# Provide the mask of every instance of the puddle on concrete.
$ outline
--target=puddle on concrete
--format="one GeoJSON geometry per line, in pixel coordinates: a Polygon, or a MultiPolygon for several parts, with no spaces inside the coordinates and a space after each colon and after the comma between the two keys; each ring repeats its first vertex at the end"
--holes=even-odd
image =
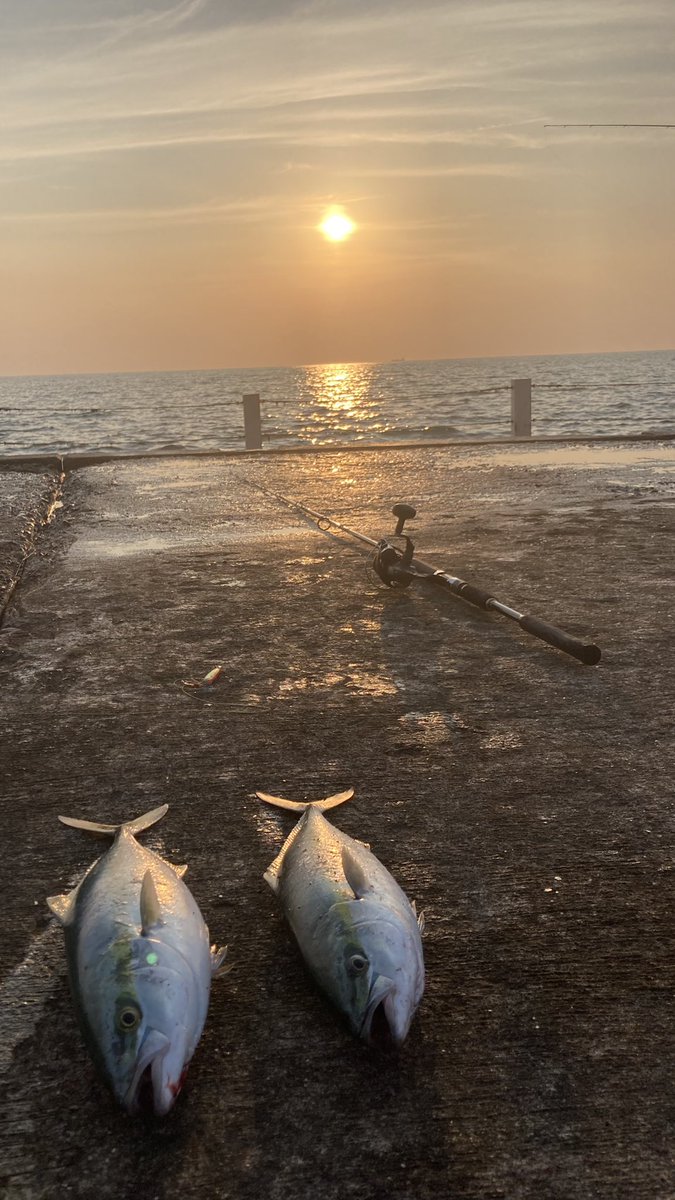
{"type": "Polygon", "coordinates": [[[675,445],[669,444],[658,447],[636,445],[628,446],[576,444],[540,447],[534,442],[528,442],[519,447],[506,449],[496,448],[493,452],[453,456],[452,467],[516,466],[562,468],[585,468],[614,466],[618,465],[633,466],[652,465],[660,462],[666,470],[675,471],[675,445]]]}

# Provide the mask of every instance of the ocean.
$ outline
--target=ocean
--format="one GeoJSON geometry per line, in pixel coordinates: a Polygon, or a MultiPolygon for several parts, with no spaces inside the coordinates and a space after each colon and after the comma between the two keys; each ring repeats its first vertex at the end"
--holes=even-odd
{"type": "Polygon", "coordinates": [[[500,438],[510,435],[510,380],[525,377],[532,378],[532,436],[675,433],[675,351],[602,354],[314,365],[297,367],[157,373],[0,377],[0,457],[39,453],[138,453],[158,451],[202,451],[243,448],[242,394],[259,392],[263,416],[263,444],[268,447],[346,443],[500,438]]]}

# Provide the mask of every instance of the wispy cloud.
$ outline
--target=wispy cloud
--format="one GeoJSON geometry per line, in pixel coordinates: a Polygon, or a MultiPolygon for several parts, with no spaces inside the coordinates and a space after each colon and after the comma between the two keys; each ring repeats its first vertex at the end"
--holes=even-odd
{"type": "Polygon", "coordinates": [[[170,224],[221,223],[225,217],[230,221],[244,222],[267,217],[272,210],[278,212],[278,200],[273,198],[265,199],[260,198],[243,203],[187,205],[181,208],[169,206],[154,208],[146,207],[134,209],[126,209],[121,207],[106,209],[100,208],[84,209],[70,208],[56,212],[51,209],[42,211],[0,212],[0,222],[7,224],[16,223],[51,222],[79,224],[83,222],[98,224],[143,225],[170,224]]]}
{"type": "Polygon", "coordinates": [[[129,150],[145,147],[275,137],[297,145],[323,121],[331,144],[348,144],[356,121],[401,123],[401,140],[449,141],[469,136],[493,142],[508,135],[485,127],[496,110],[513,113],[514,122],[603,112],[616,104],[616,82],[622,82],[626,104],[643,116],[653,96],[665,97],[670,91],[670,61],[655,37],[655,19],[668,17],[666,6],[655,0],[643,4],[594,2],[545,5],[531,3],[431,4],[411,11],[408,5],[305,4],[259,6],[254,20],[247,20],[243,4],[235,14],[205,0],[189,0],[139,11],[133,5],[98,2],[90,6],[71,0],[59,22],[45,14],[45,25],[23,29],[14,16],[14,37],[6,41],[0,83],[5,128],[3,158],[129,150]],[[274,119],[267,131],[260,123],[273,111],[274,119]],[[54,33],[65,35],[54,50],[54,33]],[[98,124],[95,140],[85,131],[98,124]]]}

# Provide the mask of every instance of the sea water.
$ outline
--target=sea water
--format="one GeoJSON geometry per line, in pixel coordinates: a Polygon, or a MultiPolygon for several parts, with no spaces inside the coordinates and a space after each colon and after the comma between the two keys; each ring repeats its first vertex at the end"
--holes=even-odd
{"type": "Polygon", "coordinates": [[[278,446],[507,437],[510,432],[510,380],[532,378],[532,436],[675,433],[675,351],[606,354],[333,364],[278,368],[0,378],[0,456],[39,453],[137,453],[157,451],[202,451],[243,448],[242,394],[258,393],[261,399],[264,446],[278,446]]]}

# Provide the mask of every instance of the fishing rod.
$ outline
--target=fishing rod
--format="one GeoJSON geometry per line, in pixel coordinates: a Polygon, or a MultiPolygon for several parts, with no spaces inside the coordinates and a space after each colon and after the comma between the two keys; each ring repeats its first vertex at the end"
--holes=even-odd
{"type": "Polygon", "coordinates": [[[375,540],[298,501],[294,500],[253,481],[247,480],[250,485],[311,520],[319,531],[331,536],[333,528],[371,549],[370,563],[373,570],[385,586],[399,589],[408,587],[416,580],[433,582],[467,603],[486,611],[494,611],[518,623],[524,631],[588,665],[598,664],[602,652],[595,643],[584,642],[537,617],[528,615],[499,600],[488,592],[442,569],[438,569],[414,556],[414,543],[404,531],[405,522],[417,516],[415,508],[405,503],[396,503],[391,512],[398,519],[394,535],[375,540]],[[404,546],[396,545],[392,538],[400,539],[404,546]]]}
{"type": "Polygon", "coordinates": [[[671,129],[675,129],[675,124],[657,123],[555,123],[544,124],[544,128],[619,128],[623,129],[628,128],[650,128],[671,129]]]}

